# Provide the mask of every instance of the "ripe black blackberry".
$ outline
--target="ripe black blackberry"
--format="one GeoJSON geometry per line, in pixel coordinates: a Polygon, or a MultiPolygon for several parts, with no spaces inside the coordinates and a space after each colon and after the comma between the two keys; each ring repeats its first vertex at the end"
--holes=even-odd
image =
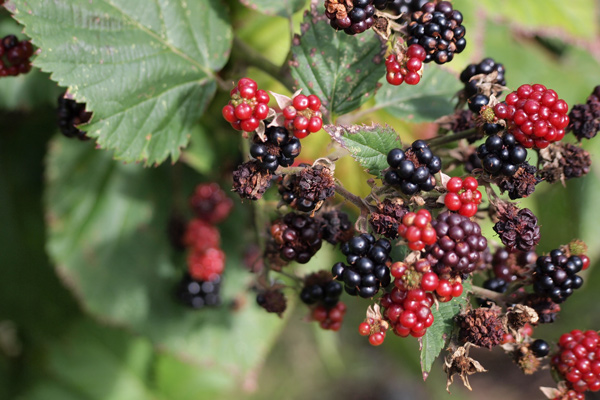
{"type": "Polygon", "coordinates": [[[434,189],[436,181],[433,175],[441,170],[441,159],[433,154],[426,142],[422,140],[418,140],[413,143],[411,147],[404,151],[398,148],[392,149],[387,156],[387,162],[390,167],[385,174],[384,181],[389,185],[399,187],[403,194],[412,195],[420,191],[430,191],[434,189]]]}
{"type": "MultiPolygon", "coordinates": [[[[477,80],[472,80],[470,79],[476,75],[489,75],[496,70],[497,76],[491,83],[503,86],[507,84],[504,76],[505,70],[503,64],[497,63],[491,58],[485,58],[478,64],[470,64],[464,69],[460,75],[460,80],[465,84],[464,91],[466,96],[464,97],[470,98],[481,92],[480,88],[477,85],[477,80]]],[[[501,95],[502,91],[492,85],[489,93],[483,93],[484,95],[493,94],[497,97],[501,95]]]]}
{"type": "Polygon", "coordinates": [[[576,275],[583,267],[583,263],[580,257],[574,255],[567,257],[561,250],[555,249],[548,255],[538,257],[533,276],[533,284],[534,292],[540,295],[547,296],[555,303],[559,304],[565,301],[573,292],[573,290],[580,288],[583,284],[583,280],[580,276],[576,275]]]}
{"type": "Polygon", "coordinates": [[[15,35],[8,35],[0,40],[0,77],[7,76],[15,76],[29,72],[31,68],[30,58],[34,52],[31,42],[27,40],[19,41],[15,35]]]}
{"type": "Polygon", "coordinates": [[[89,140],[85,132],[80,130],[75,126],[88,122],[91,117],[91,113],[85,111],[86,105],[67,98],[63,94],[58,97],[57,122],[60,130],[63,135],[70,138],[75,137],[81,140],[89,140]]]}
{"type": "Polygon", "coordinates": [[[340,297],[343,292],[343,287],[340,282],[333,280],[331,273],[324,271],[320,271],[306,277],[304,281],[304,286],[300,294],[300,298],[305,304],[310,305],[318,304],[323,306],[328,309],[332,308],[338,304],[340,297]]]}
{"type": "Polygon", "coordinates": [[[418,44],[422,46],[427,52],[425,63],[434,61],[438,64],[443,64],[452,60],[455,54],[463,51],[466,46],[465,32],[465,28],[462,24],[463,18],[462,14],[457,10],[453,9],[451,3],[447,1],[442,1],[438,3],[430,2],[424,4],[420,11],[415,12],[411,14],[411,20],[408,25],[408,30],[409,36],[407,40],[407,45],[418,44]]]}
{"type": "Polygon", "coordinates": [[[545,341],[541,339],[536,339],[535,341],[530,344],[530,349],[536,357],[544,357],[549,354],[550,350],[550,348],[549,344],[545,341]]]}
{"type": "Polygon", "coordinates": [[[484,171],[493,176],[498,176],[502,175],[510,177],[514,175],[519,167],[526,161],[527,156],[527,152],[525,148],[516,142],[515,137],[511,134],[505,134],[504,136],[494,135],[489,136],[484,144],[480,145],[477,150],[477,155],[481,161],[484,171]]]}
{"type": "Polygon", "coordinates": [[[262,142],[257,134],[254,136],[252,145],[250,148],[250,155],[259,161],[259,165],[266,170],[273,172],[280,166],[287,167],[292,165],[296,157],[300,154],[301,148],[301,144],[299,139],[290,134],[288,130],[282,127],[270,127],[265,130],[266,142],[262,142]]]}
{"type": "Polygon", "coordinates": [[[427,0],[374,0],[373,3],[376,9],[381,10],[387,9],[393,13],[397,15],[403,14],[403,20],[409,19],[411,14],[420,10],[427,2],[427,0]]]}
{"type": "Polygon", "coordinates": [[[373,0],[354,0],[349,3],[343,0],[325,0],[325,6],[326,10],[325,14],[330,20],[330,25],[335,29],[343,29],[345,33],[352,35],[361,33],[372,27],[375,21],[373,17],[375,13],[375,8],[373,4],[373,0]]]}
{"type": "Polygon", "coordinates": [[[317,165],[304,168],[301,172],[284,176],[278,188],[284,202],[296,209],[303,212],[310,212],[321,207],[324,201],[331,197],[335,194],[335,182],[333,176],[333,172],[328,168],[318,163],[317,165]]]}
{"type": "Polygon", "coordinates": [[[200,309],[206,306],[212,307],[220,305],[220,294],[221,277],[217,276],[213,281],[206,281],[194,280],[187,272],[177,286],[175,294],[177,299],[182,303],[189,307],[196,309],[200,309]]]}
{"type": "Polygon", "coordinates": [[[341,211],[335,209],[321,214],[321,231],[322,239],[333,245],[350,240],[354,235],[354,228],[347,214],[341,211]]]}
{"type": "Polygon", "coordinates": [[[281,219],[275,221],[271,226],[270,232],[276,246],[279,250],[279,254],[285,261],[295,261],[299,263],[307,263],[314,254],[321,248],[322,242],[320,231],[320,222],[316,219],[308,215],[291,212],[287,214],[281,219]]]}
{"type": "Polygon", "coordinates": [[[391,282],[391,278],[389,266],[391,262],[389,255],[391,248],[391,243],[385,239],[375,240],[372,234],[362,234],[353,238],[344,244],[341,249],[347,260],[348,266],[341,262],[336,263],[332,269],[333,276],[339,281],[344,282],[344,288],[347,293],[353,296],[358,295],[363,298],[371,298],[378,293],[380,287],[387,287],[391,282]]]}
{"type": "Polygon", "coordinates": [[[480,226],[468,218],[458,214],[447,211],[440,213],[436,219],[432,221],[432,225],[436,232],[438,239],[436,243],[427,249],[428,259],[431,263],[434,271],[441,277],[445,277],[463,276],[472,272],[477,268],[477,264],[481,257],[481,253],[485,251],[487,244],[486,238],[482,235],[480,226]]]}

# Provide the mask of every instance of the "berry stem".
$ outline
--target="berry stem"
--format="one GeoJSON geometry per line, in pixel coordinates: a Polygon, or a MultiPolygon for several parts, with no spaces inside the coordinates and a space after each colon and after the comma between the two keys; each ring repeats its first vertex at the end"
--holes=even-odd
{"type": "Polygon", "coordinates": [[[507,300],[505,300],[505,296],[501,293],[496,292],[477,286],[473,285],[471,291],[475,296],[486,298],[491,300],[497,303],[503,303],[507,300]]]}
{"type": "Polygon", "coordinates": [[[477,132],[477,128],[472,128],[461,132],[455,133],[448,135],[434,138],[427,141],[430,148],[439,146],[445,144],[449,143],[474,136],[477,132]]]}
{"type": "Polygon", "coordinates": [[[253,48],[236,36],[233,41],[232,58],[235,57],[236,63],[240,63],[255,67],[265,72],[283,84],[289,90],[293,92],[294,83],[289,71],[287,61],[280,67],[274,64],[253,48]]]}
{"type": "Polygon", "coordinates": [[[353,204],[359,208],[359,209],[364,210],[368,213],[372,212],[371,211],[367,204],[359,197],[346,190],[338,181],[335,185],[335,191],[345,199],[353,204]]]}

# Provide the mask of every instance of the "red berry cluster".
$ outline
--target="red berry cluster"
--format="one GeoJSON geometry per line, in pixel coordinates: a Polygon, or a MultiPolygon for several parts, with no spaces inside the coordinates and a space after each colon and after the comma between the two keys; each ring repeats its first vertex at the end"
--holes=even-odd
{"type": "Polygon", "coordinates": [[[477,190],[478,184],[477,180],[473,177],[468,176],[464,180],[458,177],[454,177],[449,180],[446,185],[448,192],[444,198],[444,202],[447,208],[452,211],[458,211],[459,214],[468,217],[473,217],[477,212],[477,206],[482,202],[482,196],[481,191],[477,190]]]}
{"type": "Polygon", "coordinates": [[[379,346],[384,342],[386,335],[387,328],[379,324],[372,318],[368,318],[360,324],[358,329],[360,335],[365,336],[369,336],[369,343],[374,346],[379,346]]]}
{"type": "MultiPolygon", "coordinates": [[[[425,335],[426,331],[434,322],[434,318],[431,312],[431,307],[434,302],[433,294],[427,292],[421,288],[417,288],[408,290],[400,285],[396,285],[390,293],[384,295],[381,299],[381,304],[385,309],[385,315],[386,319],[390,324],[395,334],[401,337],[406,337],[410,335],[414,337],[421,337],[425,335]]],[[[395,282],[403,282],[396,278],[395,282]]]]}
{"type": "Polygon", "coordinates": [[[6,35],[0,42],[0,76],[16,76],[20,74],[29,72],[31,68],[29,58],[33,55],[34,51],[33,47],[30,41],[19,41],[15,35],[6,35]]]}
{"type": "Polygon", "coordinates": [[[429,211],[425,209],[421,209],[417,213],[411,212],[405,214],[398,228],[398,234],[408,242],[408,247],[412,250],[419,251],[424,249],[426,245],[433,245],[437,239],[436,231],[431,224],[432,217],[429,211]]]}
{"type": "Polygon", "coordinates": [[[566,381],[567,387],[581,393],[587,391],[595,392],[600,390],[600,337],[596,331],[589,330],[585,332],[578,330],[574,330],[569,333],[563,334],[559,340],[559,352],[552,357],[551,364],[566,381]]]}
{"type": "Polygon", "coordinates": [[[325,307],[324,305],[320,305],[315,308],[312,313],[312,317],[315,321],[319,322],[322,329],[327,330],[338,331],[341,327],[346,310],[346,306],[343,302],[339,301],[334,307],[330,308],[325,307]]]}
{"type": "Polygon", "coordinates": [[[281,110],[285,118],[284,127],[294,134],[298,139],[304,138],[311,133],[318,132],[321,128],[323,123],[322,118],[322,113],[320,112],[321,102],[319,98],[313,94],[306,96],[301,93],[292,98],[292,104],[281,110]]]}
{"type": "Polygon", "coordinates": [[[183,239],[183,243],[189,250],[187,261],[188,271],[191,278],[200,281],[214,281],[222,275],[225,265],[225,254],[220,248],[220,237],[219,230],[212,224],[224,220],[230,212],[232,207],[231,201],[215,182],[197,186],[190,200],[190,204],[197,217],[188,223],[183,239]]]}
{"type": "Polygon", "coordinates": [[[540,84],[530,85],[526,84],[521,86],[515,91],[507,95],[505,101],[496,105],[494,111],[497,118],[506,120],[508,130],[520,144],[527,148],[544,148],[553,142],[559,141],[564,137],[565,129],[569,123],[568,110],[568,104],[563,100],[558,98],[556,92],[540,84]]]}
{"type": "Polygon", "coordinates": [[[417,44],[411,44],[408,48],[404,57],[400,58],[394,54],[389,55],[386,60],[386,80],[392,85],[398,86],[404,82],[410,85],[415,85],[419,83],[421,76],[418,72],[422,70],[422,64],[426,57],[426,52],[424,48],[417,44]]]}
{"type": "Polygon", "coordinates": [[[223,107],[222,112],[223,117],[230,123],[234,129],[249,132],[256,130],[259,126],[260,121],[266,118],[269,113],[269,109],[268,105],[270,98],[266,91],[257,89],[257,83],[253,80],[249,78],[242,78],[230,92],[231,98],[228,104],[223,107]]]}
{"type": "Polygon", "coordinates": [[[553,400],[585,400],[585,396],[583,393],[579,393],[573,390],[569,390],[565,393],[557,396],[558,397],[553,398],[553,400]]]}

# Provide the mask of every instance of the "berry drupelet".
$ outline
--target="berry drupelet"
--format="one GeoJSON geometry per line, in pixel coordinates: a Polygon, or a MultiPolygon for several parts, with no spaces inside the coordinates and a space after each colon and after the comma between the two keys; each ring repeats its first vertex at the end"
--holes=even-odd
{"type": "Polygon", "coordinates": [[[465,32],[465,28],[462,24],[463,16],[458,10],[454,10],[451,3],[447,1],[442,1],[438,3],[430,2],[423,5],[420,11],[415,12],[411,14],[411,20],[408,25],[408,30],[409,36],[407,40],[407,45],[418,44],[424,48],[427,54],[424,63],[434,61],[439,64],[443,64],[452,60],[455,54],[462,52],[466,46],[465,32]]]}
{"type": "Polygon", "coordinates": [[[84,131],[79,130],[77,126],[88,122],[93,114],[85,111],[86,105],[65,97],[65,94],[58,97],[57,123],[62,134],[67,137],[71,138],[75,137],[81,140],[88,140],[89,138],[84,131]]]}
{"type": "Polygon", "coordinates": [[[502,175],[510,177],[514,175],[517,171],[519,166],[525,163],[527,156],[527,150],[517,142],[512,134],[505,134],[504,136],[494,135],[488,137],[485,143],[479,146],[477,150],[477,155],[481,162],[484,171],[493,176],[498,176],[502,175]]]}
{"type": "Polygon", "coordinates": [[[533,286],[534,292],[540,295],[547,296],[555,303],[559,304],[563,302],[577,289],[583,285],[583,279],[576,274],[583,269],[583,262],[579,256],[572,255],[568,257],[560,250],[557,249],[552,251],[547,255],[538,257],[533,276],[533,286]]]}
{"type": "Polygon", "coordinates": [[[433,175],[441,170],[441,159],[433,154],[426,142],[422,140],[416,140],[409,149],[404,150],[397,148],[391,150],[387,156],[387,162],[390,167],[385,174],[384,181],[389,185],[399,187],[402,192],[407,195],[413,195],[420,191],[430,191],[434,189],[436,181],[433,175]]]}
{"type": "Polygon", "coordinates": [[[250,148],[250,154],[254,159],[258,160],[259,164],[262,168],[274,173],[279,166],[288,167],[294,163],[294,159],[300,154],[301,148],[301,144],[299,139],[291,135],[286,128],[273,126],[266,129],[265,134],[267,140],[264,142],[261,141],[259,136],[255,135],[253,139],[253,143],[250,148]]]}
{"type": "Polygon", "coordinates": [[[358,295],[364,298],[370,298],[377,294],[380,287],[385,287],[389,285],[391,281],[390,271],[388,265],[392,264],[389,255],[391,248],[391,243],[385,239],[376,240],[371,234],[362,234],[353,238],[341,247],[342,252],[346,257],[348,266],[341,262],[335,264],[332,269],[332,274],[337,280],[345,283],[344,291],[353,296],[358,295]]]}

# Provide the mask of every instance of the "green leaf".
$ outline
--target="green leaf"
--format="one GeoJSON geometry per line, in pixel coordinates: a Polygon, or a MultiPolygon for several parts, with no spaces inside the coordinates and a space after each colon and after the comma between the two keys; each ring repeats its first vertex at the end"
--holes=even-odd
{"type": "Polygon", "coordinates": [[[267,15],[277,15],[283,17],[291,17],[296,12],[302,9],[306,3],[306,0],[240,0],[242,4],[250,8],[258,11],[267,15]]]}
{"type": "Polygon", "coordinates": [[[354,110],[371,98],[375,93],[377,82],[385,71],[383,55],[385,49],[376,35],[372,32],[354,36],[348,35],[341,31],[336,32],[328,23],[328,19],[314,8],[311,13],[307,12],[304,18],[304,22],[301,26],[302,36],[293,41],[292,51],[291,72],[298,85],[307,93],[314,94],[320,98],[323,104],[331,113],[344,114],[354,110]]]}
{"type": "Polygon", "coordinates": [[[412,122],[431,122],[445,115],[452,114],[454,109],[453,97],[461,88],[461,84],[458,78],[447,71],[436,66],[431,65],[425,67],[422,79],[418,85],[411,86],[409,85],[393,86],[382,80],[383,88],[379,90],[375,97],[376,109],[384,109],[395,117],[412,122]]]}
{"type": "Polygon", "coordinates": [[[147,165],[162,163],[169,156],[174,160],[178,158],[181,148],[187,144],[190,130],[202,113],[216,91],[215,71],[223,67],[228,58],[232,35],[225,9],[218,0],[189,1],[183,0],[159,0],[149,3],[143,0],[59,0],[50,2],[43,0],[15,0],[7,5],[19,22],[25,25],[25,31],[42,51],[33,64],[52,74],[52,79],[67,87],[77,101],[85,103],[94,113],[91,123],[85,127],[89,136],[96,138],[100,148],[114,150],[114,157],[127,162],[142,161],[147,165]]]}
{"type": "Polygon", "coordinates": [[[450,302],[439,303],[439,308],[434,307],[430,308],[434,317],[434,322],[432,326],[428,328],[422,339],[421,348],[421,367],[424,381],[426,380],[433,364],[448,341],[454,328],[454,318],[466,305],[468,301],[467,294],[471,287],[470,280],[463,282],[463,294],[457,298],[453,298],[450,302]]]}
{"type": "Polygon", "coordinates": [[[323,128],[329,133],[332,138],[351,153],[352,157],[358,161],[362,167],[370,173],[379,177],[381,176],[381,171],[389,167],[387,163],[387,154],[392,149],[401,147],[400,139],[395,131],[389,126],[381,126],[376,123],[371,126],[361,125],[344,126],[346,125],[327,125],[323,128]]]}
{"type": "Polygon", "coordinates": [[[222,290],[223,307],[193,311],[174,301],[173,291],[185,268],[184,256],[173,256],[167,234],[168,218],[175,199],[191,193],[198,176],[188,169],[180,168],[174,171],[166,166],[156,169],[145,169],[138,165],[116,163],[104,152],[96,150],[92,144],[59,138],[52,143],[48,165],[48,192],[46,198],[49,236],[48,251],[65,283],[73,290],[85,309],[96,317],[124,326],[151,339],[156,345],[206,369],[218,371],[227,376],[232,385],[241,381],[261,364],[283,325],[283,320],[267,313],[256,305],[254,294],[247,289],[250,276],[243,266],[242,253],[250,239],[241,228],[249,224],[246,209],[237,206],[225,224],[220,225],[222,248],[228,257],[222,290]],[[234,312],[230,306],[234,298],[241,307],[234,312]],[[186,194],[173,193],[177,188],[186,194]],[[175,264],[177,257],[181,263],[175,264]]]}

